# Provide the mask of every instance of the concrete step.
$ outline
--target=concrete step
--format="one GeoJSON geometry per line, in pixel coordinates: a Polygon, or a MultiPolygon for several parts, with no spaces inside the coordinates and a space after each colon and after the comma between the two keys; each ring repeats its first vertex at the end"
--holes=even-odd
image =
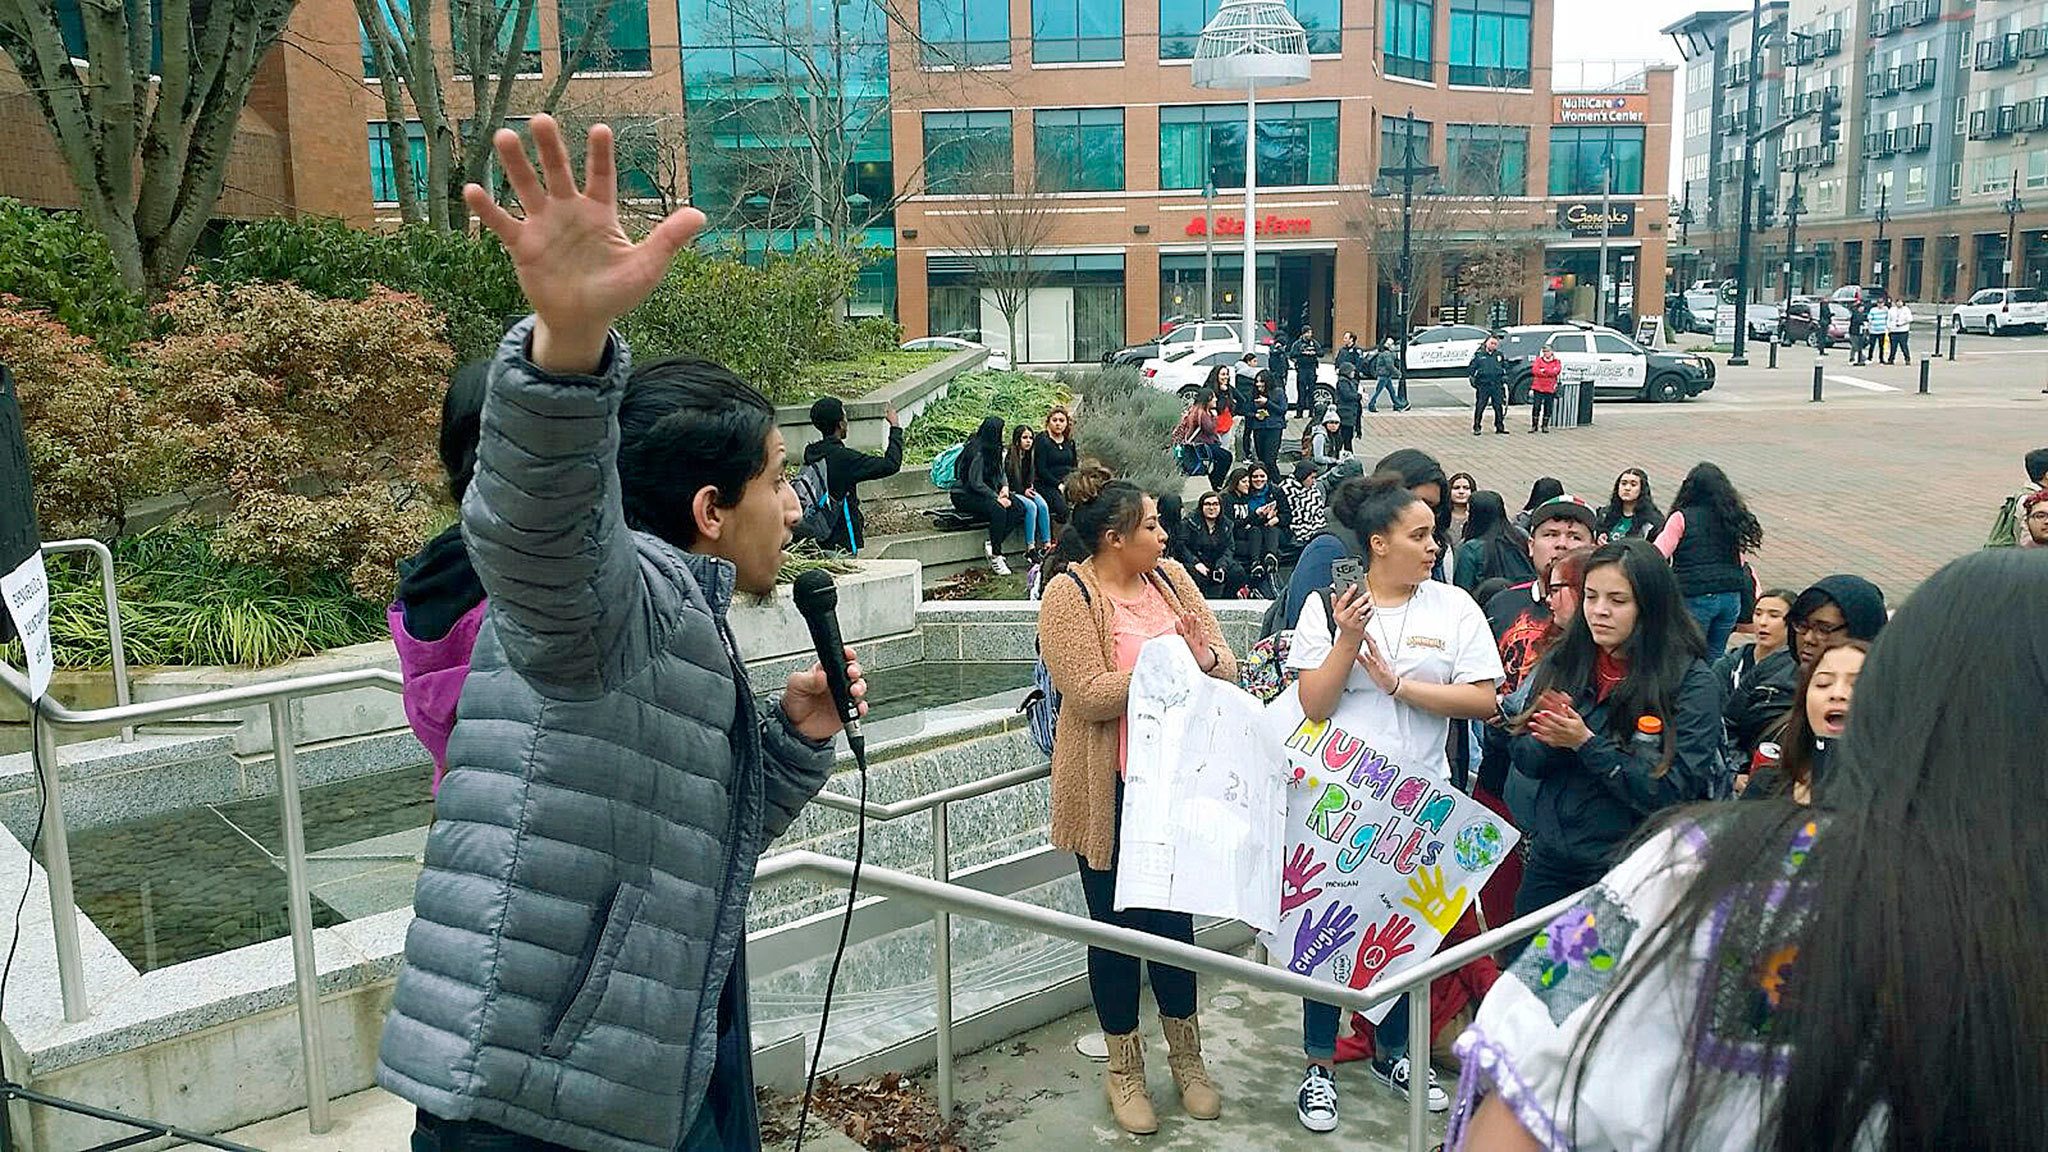
{"type": "MultiPolygon", "coordinates": [[[[917,560],[922,566],[926,585],[987,563],[983,550],[987,537],[985,528],[950,531],[931,530],[873,537],[863,553],[864,557],[917,560]]],[[[1023,565],[1022,535],[1012,535],[1010,542],[1012,550],[1006,552],[1012,568],[1021,572],[1023,565]]]]}

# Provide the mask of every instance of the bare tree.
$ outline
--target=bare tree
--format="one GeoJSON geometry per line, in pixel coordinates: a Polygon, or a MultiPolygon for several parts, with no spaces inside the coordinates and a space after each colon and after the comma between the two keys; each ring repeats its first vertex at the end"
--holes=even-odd
{"type": "MultiPolygon", "coordinates": [[[[537,18],[537,0],[354,0],[382,86],[393,185],[402,220],[448,230],[468,226],[460,192],[465,183],[484,183],[491,167],[491,137],[512,112],[518,83],[538,76],[541,63],[526,46],[537,18]],[[425,136],[426,177],[414,173],[408,138],[407,101],[425,136]],[[467,82],[472,117],[451,115],[447,83],[467,82]],[[437,26],[445,18],[451,42],[445,55],[436,40],[437,26]]],[[[558,68],[537,102],[521,112],[555,112],[573,75],[601,61],[600,42],[615,0],[591,0],[586,22],[573,44],[565,44],[558,68]]]]}
{"type": "Polygon", "coordinates": [[[1017,341],[1017,320],[1034,289],[1048,282],[1047,268],[1039,258],[1058,225],[1056,190],[1066,185],[1044,173],[1020,173],[1013,178],[1007,170],[968,181],[969,189],[946,228],[948,246],[974,262],[976,285],[1004,317],[1012,360],[1023,357],[1017,341]]]}
{"type": "Polygon", "coordinates": [[[47,0],[0,0],[0,45],[23,77],[62,153],[87,220],[106,237],[121,278],[133,290],[159,295],[178,279],[222,192],[236,127],[262,59],[281,35],[297,0],[238,0],[234,3],[168,0],[152,3],[81,2],[77,7],[86,34],[82,61],[66,43],[55,5],[47,0]]]}

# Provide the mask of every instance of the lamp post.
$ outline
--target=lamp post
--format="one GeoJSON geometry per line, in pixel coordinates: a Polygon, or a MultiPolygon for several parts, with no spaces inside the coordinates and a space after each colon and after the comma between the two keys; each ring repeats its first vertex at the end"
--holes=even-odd
{"type": "Polygon", "coordinates": [[[2002,206],[2008,218],[2008,226],[2006,236],[2004,270],[2004,288],[2013,286],[2015,272],[2017,268],[2014,257],[2015,232],[2017,215],[2026,210],[2019,194],[2018,173],[2015,168],[2012,179],[2012,193],[2002,206]]]}
{"type": "Polygon", "coordinates": [[[1681,292],[1690,288],[1692,279],[1689,274],[1692,269],[1693,261],[1689,246],[1689,228],[1696,218],[1689,204],[1690,189],[1689,184],[1676,217],[1680,230],[1680,281],[1676,289],[1681,292]]]}
{"type": "Polygon", "coordinates": [[[1762,26],[1762,0],[1752,0],[1749,42],[1749,66],[1744,99],[1745,127],[1742,163],[1742,195],[1738,230],[1732,350],[1727,362],[1731,366],[1745,366],[1748,362],[1745,352],[1746,322],[1746,305],[1749,293],[1749,268],[1752,239],[1752,200],[1756,178],[1756,152],[1759,111],[1757,99],[1762,60],[1763,35],[1762,26]]]}
{"type": "Polygon", "coordinates": [[[1421,177],[1429,180],[1423,191],[1425,195],[1438,196],[1445,194],[1446,189],[1436,178],[1440,169],[1427,163],[1418,164],[1415,152],[1414,116],[1411,105],[1402,119],[1403,131],[1402,159],[1399,166],[1382,166],[1369,192],[1373,197],[1388,198],[1394,194],[1389,180],[1401,180],[1401,250],[1397,276],[1396,293],[1399,324],[1397,361],[1402,369],[1399,380],[1401,406],[1406,407],[1406,357],[1412,309],[1410,294],[1412,279],[1412,224],[1416,180],[1421,177]]]}
{"type": "Polygon", "coordinates": [[[1608,296],[1609,272],[1608,265],[1610,226],[1608,222],[1611,208],[1612,154],[1610,149],[1603,156],[1601,216],[1602,220],[1599,246],[1598,313],[1595,318],[1596,325],[1609,325],[1615,318],[1616,309],[1610,306],[1608,296]]]}
{"type": "Polygon", "coordinates": [[[1204,245],[1205,249],[1204,306],[1203,315],[1205,319],[1215,316],[1215,292],[1214,223],[1213,202],[1217,192],[1213,178],[1213,169],[1211,177],[1206,183],[1203,190],[1204,206],[1204,245]]]}
{"type": "Polygon", "coordinates": [[[1874,246],[1877,256],[1873,268],[1874,285],[1880,294],[1884,292],[1889,261],[1885,238],[1885,227],[1889,220],[1888,205],[1888,185],[1880,185],[1880,200],[1873,217],[1878,229],[1874,246]]]}
{"type": "Polygon", "coordinates": [[[1785,264],[1787,301],[1798,295],[1797,288],[1798,256],[1797,243],[1797,229],[1798,219],[1805,211],[1801,188],[1801,177],[1804,167],[1794,164],[1792,170],[1794,179],[1791,192],[1785,204],[1787,235],[1785,264]]]}
{"type": "Polygon", "coordinates": [[[1244,221],[1242,282],[1242,340],[1244,351],[1255,351],[1256,299],[1256,198],[1257,172],[1256,97],[1258,89],[1306,83],[1310,73],[1306,34],[1283,0],[1227,0],[1201,32],[1191,67],[1191,81],[1196,88],[1245,90],[1244,221]]]}

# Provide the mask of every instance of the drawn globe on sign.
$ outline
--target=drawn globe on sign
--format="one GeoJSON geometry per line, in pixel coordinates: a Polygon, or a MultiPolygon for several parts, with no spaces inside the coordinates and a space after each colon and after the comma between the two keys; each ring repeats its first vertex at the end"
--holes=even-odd
{"type": "Polygon", "coordinates": [[[1477,817],[1459,829],[1453,840],[1453,856],[1460,867],[1470,872],[1479,872],[1491,866],[1501,858],[1505,851],[1506,843],[1500,828],[1494,821],[1477,817]]]}

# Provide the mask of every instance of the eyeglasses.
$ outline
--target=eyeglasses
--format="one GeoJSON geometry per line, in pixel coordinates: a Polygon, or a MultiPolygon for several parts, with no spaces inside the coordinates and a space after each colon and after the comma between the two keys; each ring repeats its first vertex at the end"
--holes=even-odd
{"type": "Polygon", "coordinates": [[[1824,625],[1808,621],[1796,625],[1801,632],[1825,640],[1844,635],[1848,632],[1848,623],[1824,625]]]}

